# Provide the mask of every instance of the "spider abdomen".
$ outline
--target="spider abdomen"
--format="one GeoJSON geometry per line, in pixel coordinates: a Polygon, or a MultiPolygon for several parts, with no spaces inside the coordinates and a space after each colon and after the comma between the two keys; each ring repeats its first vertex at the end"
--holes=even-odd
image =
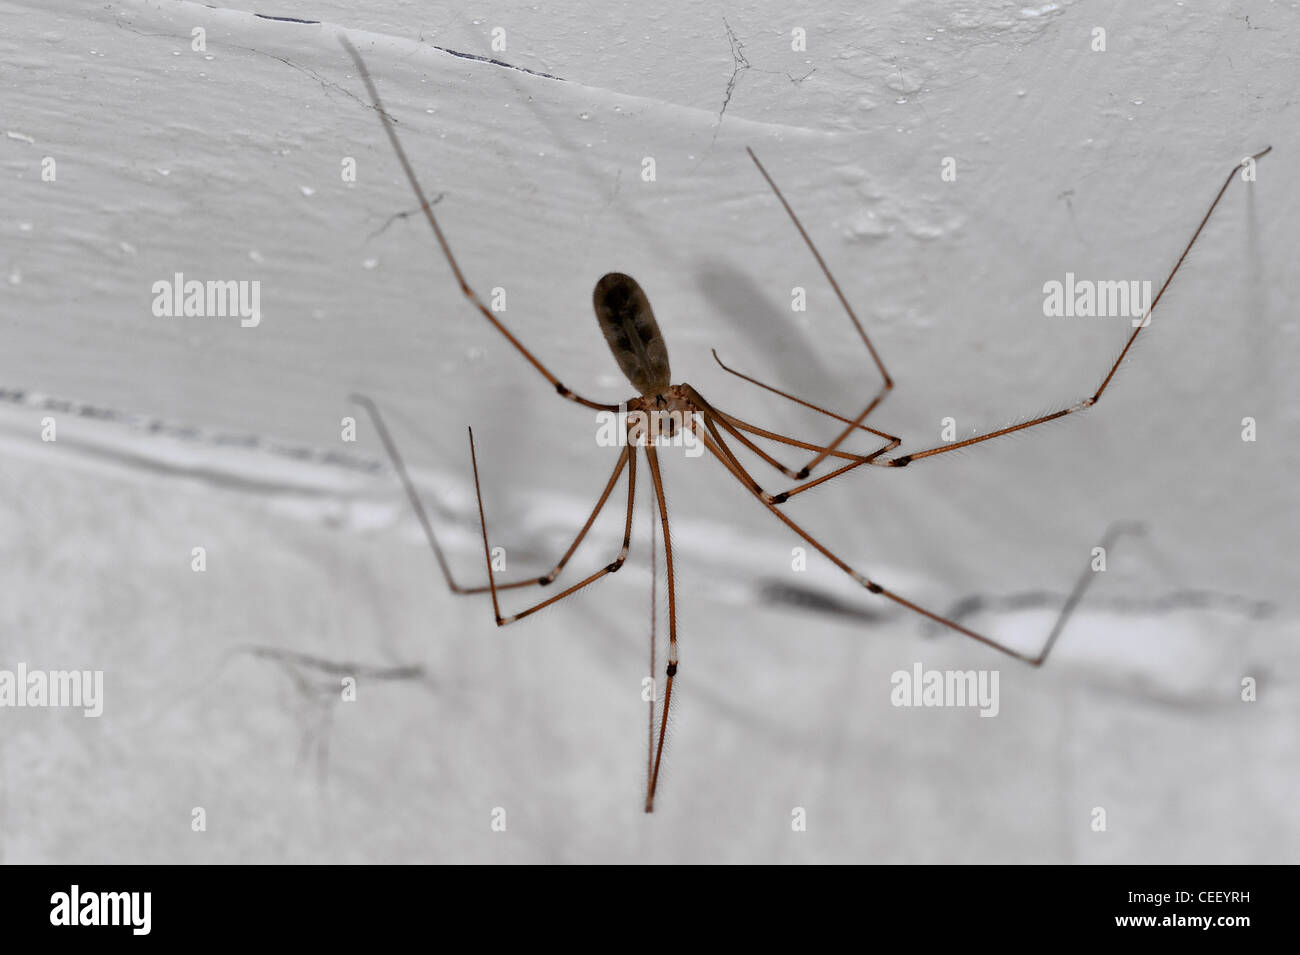
{"type": "Polygon", "coordinates": [[[605,338],[621,370],[641,395],[653,396],[663,393],[670,386],[670,370],[667,350],[646,294],[634,279],[624,273],[608,273],[597,282],[593,294],[594,309],[605,338]]]}

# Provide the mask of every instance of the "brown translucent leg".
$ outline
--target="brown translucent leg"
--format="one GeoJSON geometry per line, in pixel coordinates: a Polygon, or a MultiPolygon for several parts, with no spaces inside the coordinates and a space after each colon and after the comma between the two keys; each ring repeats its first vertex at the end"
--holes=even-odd
{"type": "Polygon", "coordinates": [[[462,292],[495,329],[539,372],[563,398],[596,410],[619,411],[619,406],[592,401],[573,392],[564,385],[497,319],[467,282],[453,254],[403,148],[367,68],[359,53],[345,36],[340,35],[340,41],[352,59],[380,118],[382,125],[422,211],[429,224],[462,292]]]}
{"type": "MultiPolygon", "coordinates": [[[[1156,307],[1205,227],[1223,196],[1240,169],[1240,163],[1228,174],[1196,229],[1148,308],[1142,320],[1131,333],[1123,349],[1093,396],[1084,399],[1071,407],[977,437],[882,461],[881,466],[902,467],[915,461],[960,449],[1043,424],[1089,408],[1097,403],[1114,377],[1137,337],[1147,325],[1156,307]]],[[[1272,150],[1268,147],[1248,159],[1257,160],[1272,150]]]]}
{"type": "MultiPolygon", "coordinates": [[[[797,495],[813,489],[863,465],[878,464],[877,458],[890,452],[899,446],[901,439],[893,436],[885,436],[889,439],[884,446],[870,453],[815,479],[803,483],[780,493],[771,496],[771,503],[782,504],[797,495]]],[[[721,424],[724,419],[740,429],[779,441],[788,440],[780,436],[740,421],[732,416],[715,410],[714,413],[721,424]]],[[[852,457],[836,450],[833,454],[838,457],[852,457]]],[[[802,444],[791,440],[789,443],[802,444]]]]}
{"type": "MultiPolygon", "coordinates": [[[[886,433],[862,424],[865,413],[856,419],[850,419],[832,411],[763,382],[758,379],[734,369],[722,361],[715,348],[711,350],[716,363],[725,371],[732,375],[783,398],[816,412],[881,438],[893,437],[886,433]]],[[[827,452],[833,451],[834,447],[822,447],[827,452]]],[[[868,413],[873,408],[869,407],[868,413]]]]}
{"type": "Polygon", "coordinates": [[[657,538],[653,526],[655,514],[655,498],[651,495],[647,500],[651,522],[650,541],[651,588],[649,641],[649,672],[651,679],[649,702],[647,761],[647,793],[651,791],[655,762],[655,728],[656,694],[654,684],[656,668],[657,584],[657,538]]]}
{"type": "Polygon", "coordinates": [[[627,511],[622,547],[617,558],[606,566],[556,595],[508,616],[503,616],[500,611],[498,591],[492,566],[472,429],[468,432],[485,559],[488,567],[489,585],[497,625],[502,626],[518,621],[577,592],[608,574],[617,572],[626,560],[629,551],[635,491],[635,476],[636,472],[635,455],[631,446],[625,447],[620,456],[620,461],[614,477],[626,464],[628,471],[628,488],[627,511]]]}
{"type": "MultiPolygon", "coordinates": [[[[743,430],[784,443],[805,448],[813,448],[817,446],[756,427],[726,414],[719,412],[692,387],[685,386],[691,401],[701,410],[706,427],[714,432],[714,438],[725,445],[717,431],[719,426],[735,437],[745,446],[770,462],[768,458],[739,432],[743,430]]],[[[738,473],[737,478],[747,483],[751,492],[759,494],[766,503],[777,504],[785,503],[791,497],[818,486],[862,465],[872,463],[876,458],[898,446],[899,439],[886,435],[890,442],[865,457],[837,450],[829,453],[837,457],[849,459],[852,463],[843,466],[819,478],[776,495],[767,492],[741,467],[742,478],[738,473]]]]}
{"type": "MultiPolygon", "coordinates": [[[[690,399],[745,446],[768,460],[756,447],[739,432],[744,431],[778,442],[807,449],[825,450],[828,455],[847,460],[851,462],[827,474],[775,495],[767,495],[770,503],[781,504],[793,497],[821,485],[863,465],[876,463],[876,459],[898,447],[902,440],[897,437],[859,425],[855,427],[887,440],[886,444],[865,456],[825,448],[760,428],[715,408],[692,387],[686,386],[690,399]]],[[[783,473],[792,477],[799,478],[780,465],[773,464],[783,473]]],[[[840,417],[829,412],[823,412],[834,417],[840,417]]]]}
{"type": "MultiPolygon", "coordinates": [[[[815,245],[779,188],[752,150],[747,148],[749,155],[783,206],[814,257],[858,333],[882,379],[882,385],[863,411],[828,445],[816,455],[794,476],[800,480],[806,478],[824,459],[850,436],[882,401],[894,384],[881,359],[848,301],[815,245]]],[[[737,376],[816,410],[822,410],[800,400],[743,375],[737,376]]]]}
{"type": "MultiPolygon", "coordinates": [[[[488,585],[466,587],[457,583],[435,535],[430,518],[407,471],[405,464],[376,404],[365,395],[353,394],[350,399],[366,409],[405,490],[408,499],[415,513],[450,590],[459,595],[486,593],[490,589],[488,585]]],[[[532,586],[547,586],[557,578],[585,537],[606,503],[626,463],[627,455],[622,455],[590,515],[566,551],[549,573],[541,576],[496,584],[497,591],[532,586]]]]}
{"type": "Polygon", "coordinates": [[[1068,602],[1043,647],[1037,654],[1029,655],[1007,646],[992,638],[965,627],[950,619],[927,609],[878,584],[857,571],[790,518],[781,510],[750,489],[752,481],[724,443],[719,443],[716,431],[711,431],[712,437],[701,435],[706,447],[736,478],[748,490],[770,511],[788,527],[841,570],[870,592],[884,597],[937,623],[963,634],[1007,655],[1036,666],[1043,664],[1087,584],[1085,580],[1076,590],[1079,595],[1068,602]]]}
{"type": "Polygon", "coordinates": [[[666,502],[656,449],[652,444],[646,444],[645,449],[654,486],[662,533],[668,582],[668,606],[669,646],[664,699],[657,743],[654,750],[653,761],[648,783],[645,810],[648,814],[652,811],[662,759],[674,679],[677,671],[678,655],[675,596],[675,580],[671,539],[666,502]]]}
{"type": "MultiPolygon", "coordinates": [[[[685,386],[692,401],[712,414],[717,423],[749,450],[774,469],[791,478],[797,478],[797,473],[773,458],[758,447],[743,434],[739,425],[744,424],[744,429],[763,436],[767,436],[784,444],[811,449],[817,449],[821,446],[814,445],[785,436],[779,436],[739,421],[730,416],[719,412],[708,403],[696,390],[689,386],[685,386]]],[[[827,454],[861,464],[868,463],[869,459],[865,456],[848,452],[826,450],[827,454]]]]}

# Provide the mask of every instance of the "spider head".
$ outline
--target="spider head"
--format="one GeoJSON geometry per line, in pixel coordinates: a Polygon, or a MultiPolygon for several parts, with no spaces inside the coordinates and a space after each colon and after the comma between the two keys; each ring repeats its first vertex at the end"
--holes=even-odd
{"type": "Polygon", "coordinates": [[[641,395],[648,397],[661,396],[669,387],[671,378],[667,350],[646,294],[634,279],[624,273],[608,273],[597,282],[593,295],[594,310],[604,336],[621,370],[641,395]]]}

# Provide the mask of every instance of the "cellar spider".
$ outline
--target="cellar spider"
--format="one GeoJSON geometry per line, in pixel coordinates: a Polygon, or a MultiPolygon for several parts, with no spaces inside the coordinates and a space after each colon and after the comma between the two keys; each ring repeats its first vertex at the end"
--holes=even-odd
{"type": "MultiPolygon", "coordinates": [[[[618,366],[638,393],[621,406],[592,400],[569,389],[491,312],[465,278],[396,133],[363,59],[346,37],[340,37],[365,86],[395,155],[463,295],[563,399],[599,412],[626,413],[627,440],[591,513],[553,569],[539,577],[498,583],[493,568],[472,427],[469,442],[481,534],[489,581],[486,586],[465,587],[456,581],[396,445],[375,403],[363,395],[352,396],[370,415],[450,590],[457,595],[490,593],[497,626],[514,623],[577,592],[621,568],[629,554],[636,489],[637,447],[644,451],[653,488],[667,579],[668,652],[663,695],[655,732],[657,699],[650,697],[651,743],[644,811],[653,811],[679,656],[673,550],[667,506],[655,440],[645,433],[666,419],[669,436],[678,426],[689,432],[759,504],[864,589],[1034,667],[1044,663],[1083,589],[1077,587],[1036,655],[1019,651],[912,601],[855,569],[781,510],[783,503],[862,466],[897,468],[1041,425],[1094,406],[1101,398],[1238,171],[1236,166],[1227,176],[1178,259],[1094,394],[1066,408],[968,439],[895,456],[902,439],[864,424],[895,384],[840,287],[788,201],[751,148],[746,150],[813,256],[864,345],[883,382],[860,413],[849,419],[729,367],[714,351],[715,362],[726,372],[843,425],[827,445],[776,433],[719,410],[690,384],[672,384],[666,346],[644,289],[630,276],[613,271],[597,281],[592,297],[597,320],[618,366]],[[625,469],[627,473],[626,518],[618,557],[555,595],[511,614],[501,613],[500,592],[550,584],[558,578],[604,508],[625,469]],[[775,494],[765,490],[737,457],[728,438],[796,484],[775,494]],[[812,455],[802,467],[791,469],[758,447],[748,436],[763,438],[812,455]],[[880,446],[864,454],[842,450],[840,445],[859,432],[880,440],[880,446]],[[822,477],[809,478],[829,458],[836,466],[822,477]],[[640,427],[642,440],[631,432],[640,427]]],[[[1269,147],[1241,162],[1242,167],[1270,152],[1269,147]]]]}

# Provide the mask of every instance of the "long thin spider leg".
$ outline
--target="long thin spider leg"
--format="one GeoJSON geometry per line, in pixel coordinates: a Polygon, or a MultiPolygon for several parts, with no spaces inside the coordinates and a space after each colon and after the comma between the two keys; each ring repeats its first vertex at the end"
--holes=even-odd
{"type": "MultiPolygon", "coordinates": [[[[771,495],[761,490],[765,504],[770,497],[770,503],[776,505],[782,504],[792,496],[825,482],[847,471],[870,462],[860,461],[842,467],[830,473],[787,492],[776,495],[771,495]]],[[[723,454],[718,456],[722,462],[740,483],[756,486],[756,482],[730,450],[716,429],[712,429],[712,433],[721,447],[723,454]]],[[[705,415],[706,428],[710,428],[710,419],[712,415],[705,415]]]]}
{"type": "MultiPolygon", "coordinates": [[[[714,440],[724,449],[726,457],[732,466],[732,472],[746,487],[751,492],[765,502],[771,502],[772,495],[765,491],[740,463],[727,445],[719,432],[713,416],[707,409],[701,409],[701,416],[708,432],[712,435],[714,440]]],[[[704,440],[705,435],[700,435],[697,431],[697,436],[704,440]]]]}
{"type": "Polygon", "coordinates": [[[836,555],[775,505],[769,503],[751,489],[744,470],[722,443],[721,447],[707,435],[700,435],[706,447],[737,479],[741,484],[788,527],[846,574],[871,593],[883,596],[906,608],[976,640],[1000,652],[1035,666],[1041,665],[1046,659],[1069,614],[1078,601],[1068,603],[1045,645],[1037,654],[1032,656],[1007,646],[993,638],[983,635],[937,613],[929,610],[901,596],[866,577],[836,555]]]}
{"type": "MultiPolygon", "coordinates": [[[[710,409],[712,414],[718,419],[718,423],[731,426],[726,429],[730,432],[736,429],[794,447],[810,450],[820,450],[823,446],[766,430],[737,418],[732,414],[716,409],[710,409]]],[[[887,446],[867,454],[862,454],[837,450],[831,452],[831,456],[859,464],[870,463],[876,457],[889,451],[887,446]]],[[[890,439],[888,445],[896,446],[901,443],[900,439],[890,439]]]]}
{"type": "MultiPolygon", "coordinates": [[[[890,436],[886,444],[865,456],[848,455],[838,450],[833,452],[834,457],[848,458],[852,461],[826,474],[771,496],[771,502],[780,505],[793,497],[813,489],[863,465],[879,465],[878,458],[892,451],[900,445],[901,439],[890,436]]],[[[710,412],[724,428],[728,421],[739,429],[778,441],[802,446],[805,443],[757,428],[709,406],[710,412]]]]}
{"type": "MultiPolygon", "coordinates": [[[[668,586],[669,645],[665,690],[658,740],[648,785],[645,810],[648,814],[652,811],[662,759],[674,678],[677,672],[678,652],[676,625],[675,580],[669,523],[666,502],[656,449],[651,443],[646,443],[645,449],[654,486],[663,537],[668,586]]],[[[707,440],[708,436],[699,436],[707,440]]]]}
{"type": "Polygon", "coordinates": [[[410,502],[449,588],[456,594],[468,593],[467,589],[458,584],[454,578],[425,509],[398,449],[376,404],[368,396],[353,393],[349,399],[366,409],[384,445],[390,460],[398,474],[410,502]]]}
{"type": "Polygon", "coordinates": [[[581,590],[608,574],[617,572],[626,560],[630,547],[635,490],[636,458],[631,445],[626,446],[620,456],[619,472],[626,463],[628,474],[628,488],[627,513],[622,545],[618,557],[606,566],[556,595],[508,616],[502,616],[500,609],[488,542],[485,513],[482,500],[472,429],[469,430],[469,438],[485,557],[488,567],[489,587],[492,597],[495,620],[499,627],[516,622],[581,590]]]}
{"type": "MultiPolygon", "coordinates": [[[[735,458],[728,450],[724,453],[719,447],[717,442],[708,440],[708,435],[700,435],[700,438],[715,456],[737,480],[753,492],[751,486],[753,480],[735,458]]],[[[712,433],[717,436],[716,429],[712,433]]]]}
{"type": "MultiPolygon", "coordinates": [[[[798,472],[789,476],[801,481],[809,476],[812,469],[829,455],[841,456],[835,450],[853,429],[865,431],[888,440],[891,444],[870,456],[874,460],[878,456],[893,450],[901,444],[901,439],[867,426],[862,423],[883,398],[883,390],[856,419],[851,420],[734,369],[723,362],[714,348],[713,355],[718,365],[730,374],[795,403],[847,424],[849,428],[831,445],[819,448],[819,453],[812,461],[798,472]]],[[[818,481],[812,482],[786,493],[792,495],[811,488],[844,472],[847,468],[841,468],[818,481]]],[[[719,419],[731,417],[717,412],[719,419]]]]}
{"type": "MultiPolygon", "coordinates": [[[[964,448],[1052,421],[1091,407],[1097,403],[1114,377],[1140,332],[1148,325],[1152,314],[1208,222],[1227,189],[1242,167],[1239,163],[1227,176],[1196,229],[1141,320],[1136,326],[1096,392],[1072,406],[1019,424],[999,429],[984,435],[883,461],[882,466],[903,467],[914,461],[964,448]]],[[[1271,151],[1271,145],[1248,159],[1257,160],[1271,151]]]]}
{"type": "MultiPolygon", "coordinates": [[[[827,450],[831,456],[846,460],[860,461],[865,457],[873,458],[883,452],[877,451],[865,455],[836,449],[831,450],[822,445],[801,440],[765,429],[713,407],[712,412],[718,419],[723,420],[746,432],[791,446],[811,450],[827,450]]],[[[901,443],[901,438],[860,425],[860,430],[867,431],[882,438],[895,446],[901,443]]],[[[691,388],[692,394],[698,396],[698,392],[691,388]]]]}
{"type": "Polygon", "coordinates": [[[748,438],[740,431],[720,416],[717,416],[717,422],[731,434],[746,448],[758,457],[765,463],[782,474],[793,479],[797,473],[764,451],[748,438]]]}
{"type": "MultiPolygon", "coordinates": [[[[430,519],[397,447],[375,402],[366,396],[354,393],[350,399],[365,408],[403,485],[406,494],[434,554],[448,586],[454,594],[465,595],[485,593],[490,589],[488,585],[468,587],[458,584],[452,575],[448,563],[435,535],[430,519]]],[[[496,584],[498,590],[514,589],[524,587],[549,585],[558,577],[587,534],[609,497],[626,462],[621,456],[595,507],[567,550],[549,573],[542,576],[496,584]]]]}
{"type": "MultiPolygon", "coordinates": [[[[870,459],[864,458],[791,490],[774,495],[762,488],[736,458],[717,430],[716,425],[720,425],[748,446],[753,447],[744,437],[731,427],[709,406],[705,405],[706,411],[702,416],[707,429],[711,431],[714,437],[735,467],[732,472],[742,483],[746,483],[752,492],[757,492],[764,502],[776,505],[783,504],[792,496],[817,486],[859,466],[871,463],[870,459]]],[[[875,453],[884,453],[885,448],[875,453]]]]}
{"type": "MultiPolygon", "coordinates": [[[[842,466],[827,474],[775,495],[771,495],[771,503],[782,504],[790,498],[812,489],[862,465],[875,463],[877,458],[895,449],[901,442],[896,436],[880,434],[888,439],[885,445],[865,456],[855,455],[840,451],[830,452],[836,457],[849,459],[852,463],[842,466]]],[[[816,447],[789,437],[770,432],[744,422],[716,409],[692,387],[685,386],[692,401],[707,412],[721,426],[738,439],[747,447],[757,450],[739,431],[743,430],[784,443],[802,447],[816,447]]],[[[863,430],[880,433],[864,426],[863,430]]]]}
{"type": "MultiPolygon", "coordinates": [[[[800,475],[807,476],[805,471],[795,472],[770,456],[745,436],[739,427],[731,423],[728,416],[705,404],[718,424],[741,443],[745,447],[769,465],[784,475],[793,479],[800,480],[800,475]]],[[[855,467],[871,463],[876,457],[886,453],[900,443],[896,440],[867,456],[836,451],[828,452],[838,458],[845,458],[855,462],[801,488],[806,490],[855,467]]],[[[687,386],[694,399],[703,400],[694,389],[687,386]]],[[[789,438],[781,443],[800,445],[805,444],[789,438]]]]}
{"type": "Polygon", "coordinates": [[[647,762],[647,792],[649,792],[654,771],[655,746],[654,746],[656,698],[654,683],[656,671],[657,582],[657,536],[654,531],[655,507],[655,497],[647,496],[648,511],[650,519],[650,551],[651,585],[649,641],[649,670],[651,681],[649,700],[647,762]]]}
{"type": "MultiPolygon", "coordinates": [[[[893,387],[893,381],[851,306],[815,245],[781,191],[753,151],[747,147],[747,152],[783,206],[820,267],[867,349],[882,378],[882,385],[865,409],[827,446],[829,450],[833,450],[849,437],[854,429],[876,408],[893,387]]],[[[806,477],[827,457],[827,451],[815,456],[798,474],[799,480],[806,477]]]]}
{"type": "Polygon", "coordinates": [[[619,406],[592,401],[573,392],[560,382],[489,310],[465,278],[454,256],[386,111],[369,71],[359,53],[345,35],[340,34],[339,39],[355,64],[411,188],[464,295],[476,306],[479,311],[555,389],[564,398],[593,409],[618,412],[619,406]]]}
{"type": "Polygon", "coordinates": [[[878,451],[869,459],[844,465],[824,475],[793,487],[772,496],[772,503],[779,505],[798,495],[813,489],[865,464],[873,464],[875,456],[886,453],[898,445],[892,445],[878,451]]]}
{"type": "MultiPolygon", "coordinates": [[[[806,400],[798,397],[730,367],[719,356],[716,349],[711,350],[716,363],[725,371],[732,375],[797,404],[846,424],[853,425],[858,429],[882,438],[893,437],[883,432],[860,423],[865,414],[861,416],[855,421],[806,400]]],[[[829,446],[824,449],[828,451],[835,449],[829,446]]]]}

